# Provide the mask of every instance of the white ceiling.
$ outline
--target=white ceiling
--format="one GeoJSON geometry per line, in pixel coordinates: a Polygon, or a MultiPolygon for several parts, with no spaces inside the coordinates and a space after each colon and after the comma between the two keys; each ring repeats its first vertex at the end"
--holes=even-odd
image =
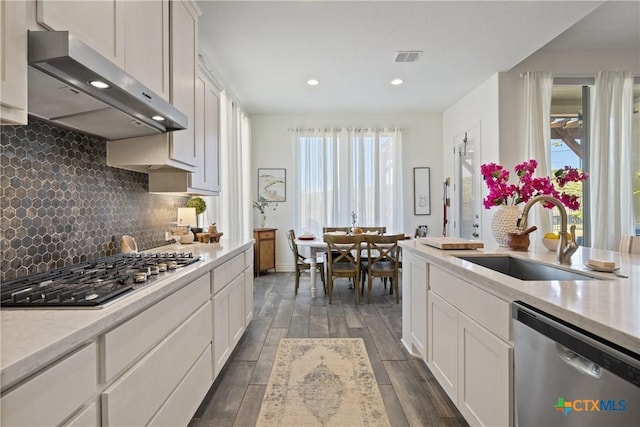
{"type": "MultiPolygon", "coordinates": [[[[248,113],[406,111],[441,112],[498,71],[507,71],[555,38],[601,5],[602,1],[200,1],[200,50],[218,78],[230,89],[248,113]],[[400,50],[423,50],[423,54],[417,63],[394,63],[395,52],[400,50]],[[404,79],[404,85],[394,87],[388,82],[397,77],[404,79]],[[308,78],[317,78],[321,83],[314,87],[306,85],[308,78]]],[[[595,13],[564,35],[549,44],[548,48],[565,49],[588,42],[593,46],[640,44],[638,2],[632,1],[595,13]],[[629,5],[635,8],[636,14],[629,13],[629,5]]]]}

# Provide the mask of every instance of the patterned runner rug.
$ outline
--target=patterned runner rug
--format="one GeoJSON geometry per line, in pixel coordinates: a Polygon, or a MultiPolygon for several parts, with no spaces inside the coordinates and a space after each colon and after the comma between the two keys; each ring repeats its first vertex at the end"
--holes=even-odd
{"type": "Polygon", "coordinates": [[[359,338],[322,339],[281,339],[258,419],[257,425],[267,427],[282,426],[391,426],[372,369],[363,340],[359,338]]]}

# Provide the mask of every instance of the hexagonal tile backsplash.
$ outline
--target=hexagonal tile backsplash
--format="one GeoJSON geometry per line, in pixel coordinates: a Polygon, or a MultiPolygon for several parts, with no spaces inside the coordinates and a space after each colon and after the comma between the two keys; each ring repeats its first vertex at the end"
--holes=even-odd
{"type": "Polygon", "coordinates": [[[1,235],[0,281],[6,280],[118,253],[122,235],[132,235],[136,240],[140,250],[164,245],[164,231],[170,229],[169,222],[175,221],[178,207],[184,206],[188,197],[148,194],[148,178],[146,174],[106,166],[106,141],[62,128],[30,116],[28,126],[0,126],[0,186],[2,193],[0,204],[2,211],[0,226],[1,235]]]}

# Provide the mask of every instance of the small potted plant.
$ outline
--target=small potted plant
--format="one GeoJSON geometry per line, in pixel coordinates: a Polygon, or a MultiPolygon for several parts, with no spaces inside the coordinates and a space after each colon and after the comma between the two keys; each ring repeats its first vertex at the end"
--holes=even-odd
{"type": "Polygon", "coordinates": [[[206,211],[206,202],[200,197],[195,197],[188,200],[185,207],[195,208],[196,214],[197,227],[191,229],[195,236],[203,230],[199,227],[200,219],[200,215],[206,211]]]}

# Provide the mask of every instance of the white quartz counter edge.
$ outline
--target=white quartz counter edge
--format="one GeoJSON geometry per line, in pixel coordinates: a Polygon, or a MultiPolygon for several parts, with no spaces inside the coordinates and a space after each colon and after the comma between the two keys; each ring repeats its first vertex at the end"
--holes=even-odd
{"type": "Polygon", "coordinates": [[[0,309],[0,324],[2,331],[0,342],[0,384],[3,391],[70,352],[93,340],[98,336],[180,289],[202,275],[252,247],[253,240],[238,242],[223,240],[216,244],[202,244],[184,245],[180,250],[173,245],[153,249],[144,252],[192,252],[197,256],[202,256],[202,261],[176,271],[164,273],[167,277],[101,308],[90,309],[0,309]]]}
{"type": "Polygon", "coordinates": [[[522,281],[474,264],[458,259],[459,255],[477,255],[506,254],[556,266],[555,254],[547,251],[515,252],[501,249],[493,250],[476,250],[444,251],[427,246],[414,240],[400,243],[403,248],[427,259],[431,263],[478,286],[482,289],[507,301],[519,300],[634,352],[640,354],[640,256],[581,247],[572,258],[572,266],[563,267],[577,272],[590,274],[605,280],[565,281],[522,281]],[[584,267],[589,258],[614,260],[621,270],[618,270],[629,278],[617,278],[608,273],[598,273],[590,271],[584,267]]]}

